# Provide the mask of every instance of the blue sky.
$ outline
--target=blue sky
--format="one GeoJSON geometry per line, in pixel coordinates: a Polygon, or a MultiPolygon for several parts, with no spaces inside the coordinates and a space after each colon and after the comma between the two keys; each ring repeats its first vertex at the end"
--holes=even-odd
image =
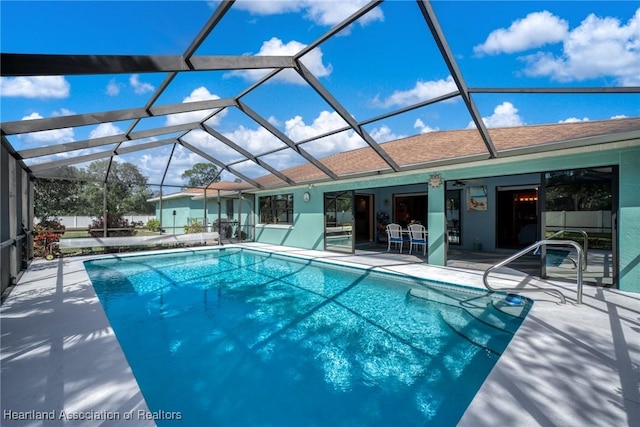
{"type": "MultiPolygon", "coordinates": [[[[640,86],[640,8],[637,2],[613,1],[469,1],[437,1],[432,3],[448,42],[469,87],[529,87],[640,86]]],[[[415,1],[387,1],[359,21],[305,56],[303,62],[357,120],[365,120],[454,90],[452,78],[435,45],[415,1]]],[[[1,23],[0,46],[3,53],[112,54],[181,55],[217,7],[218,2],[194,1],[90,1],[4,1],[0,2],[1,23]]],[[[200,55],[289,55],[297,53],[366,2],[360,1],[238,1],[195,54],[200,55]]],[[[2,78],[0,85],[1,122],[141,107],[165,78],[163,72],[131,75],[71,76],[28,78],[2,78]]],[[[640,116],[640,95],[570,95],[476,94],[475,101],[488,127],[512,126],[640,116]]],[[[337,113],[295,75],[283,73],[241,99],[296,142],[346,125],[337,113]]],[[[472,119],[458,98],[364,126],[379,143],[425,132],[468,128],[472,119]]],[[[193,72],[180,74],[156,102],[160,105],[236,96],[255,82],[261,72],[193,72]]],[[[283,145],[240,111],[232,109],[214,117],[207,123],[238,144],[258,155],[283,145]]],[[[116,123],[50,131],[8,138],[17,150],[126,132],[131,122],[116,123]]],[[[160,180],[171,145],[124,156],[122,160],[135,162],[154,184],[160,180]]],[[[366,145],[350,131],[302,145],[317,158],[366,145]]],[[[227,163],[243,157],[201,132],[191,132],[185,139],[227,163]]],[[[178,149],[164,183],[181,184],[180,173],[202,159],[187,150],[178,149]]],[[[288,149],[263,159],[280,170],[304,161],[288,149]]],[[[202,118],[202,114],[144,119],[136,130],[202,118]]],[[[265,171],[248,161],[234,166],[251,177],[261,176],[265,171]]],[[[28,164],[64,157],[60,155],[29,160],[28,164]]]]}

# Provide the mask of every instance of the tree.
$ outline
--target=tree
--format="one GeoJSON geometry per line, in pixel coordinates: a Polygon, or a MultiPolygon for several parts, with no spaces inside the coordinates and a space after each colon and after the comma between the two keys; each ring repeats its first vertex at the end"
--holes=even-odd
{"type": "Polygon", "coordinates": [[[578,169],[578,170],[551,172],[547,174],[546,181],[546,210],[551,211],[559,211],[563,210],[572,211],[611,210],[611,173],[608,171],[601,171],[594,169],[578,169]]]}
{"type": "MultiPolygon", "coordinates": [[[[140,172],[136,166],[130,163],[121,163],[113,161],[111,165],[107,182],[107,209],[109,213],[117,215],[154,213],[155,205],[146,201],[154,195],[147,185],[147,178],[140,172]]],[[[109,165],[109,160],[100,160],[91,163],[81,174],[87,182],[82,192],[82,203],[88,214],[102,216],[104,208],[103,182],[109,165]]]]}
{"type": "Polygon", "coordinates": [[[34,208],[35,216],[43,220],[64,215],[72,215],[77,214],[77,206],[78,194],[82,184],[77,181],[78,172],[76,168],[69,166],[64,166],[56,170],[57,179],[36,179],[34,182],[34,208]]]}
{"type": "Polygon", "coordinates": [[[188,179],[187,187],[191,188],[208,186],[211,183],[220,181],[220,177],[216,166],[211,163],[196,163],[192,168],[185,171],[180,177],[184,179],[188,179]]]}

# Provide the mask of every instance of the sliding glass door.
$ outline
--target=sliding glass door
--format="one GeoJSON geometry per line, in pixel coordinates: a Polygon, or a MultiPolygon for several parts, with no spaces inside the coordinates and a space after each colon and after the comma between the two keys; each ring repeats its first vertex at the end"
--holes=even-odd
{"type": "MultiPolygon", "coordinates": [[[[544,238],[571,239],[583,246],[587,240],[587,261],[583,276],[584,282],[605,286],[613,286],[617,284],[616,222],[617,210],[617,167],[601,167],[544,173],[544,193],[543,214],[544,238]]],[[[577,255],[574,249],[561,247],[548,246],[545,259],[542,266],[544,275],[551,278],[565,278],[572,280],[576,277],[577,255]]]]}
{"type": "Polygon", "coordinates": [[[325,250],[347,253],[354,253],[354,238],[353,234],[354,228],[354,191],[344,191],[342,192],[333,192],[325,193],[324,200],[325,226],[325,250]]]}

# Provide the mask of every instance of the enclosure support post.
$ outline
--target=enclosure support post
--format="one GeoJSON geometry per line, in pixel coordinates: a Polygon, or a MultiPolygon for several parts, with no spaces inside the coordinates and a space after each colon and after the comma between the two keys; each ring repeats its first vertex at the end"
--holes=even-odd
{"type": "Polygon", "coordinates": [[[159,195],[159,234],[162,234],[163,226],[163,194],[162,185],[160,186],[159,195]]]}
{"type": "Polygon", "coordinates": [[[204,191],[204,197],[203,216],[203,223],[204,231],[207,232],[208,230],[207,211],[207,191],[206,186],[203,191],[204,191]]]}
{"type": "Polygon", "coordinates": [[[239,195],[238,206],[238,219],[237,236],[240,242],[242,242],[242,192],[243,191],[239,190],[238,195],[239,195]]]}
{"type": "Polygon", "coordinates": [[[222,245],[222,237],[221,216],[221,206],[220,191],[218,188],[217,193],[218,214],[218,240],[220,245],[222,245]]]}
{"type": "Polygon", "coordinates": [[[106,237],[108,236],[108,220],[107,213],[108,215],[107,204],[107,184],[106,180],[103,184],[103,236],[106,237]]]}

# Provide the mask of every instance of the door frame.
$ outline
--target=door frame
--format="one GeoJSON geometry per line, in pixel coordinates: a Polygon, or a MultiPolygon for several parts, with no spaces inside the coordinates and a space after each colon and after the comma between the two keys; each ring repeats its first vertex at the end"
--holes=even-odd
{"type": "Polygon", "coordinates": [[[354,202],[355,190],[344,190],[346,191],[326,192],[323,195],[324,238],[324,250],[327,251],[355,254],[354,223],[354,202]],[[345,211],[340,214],[341,218],[338,218],[337,205],[334,212],[328,212],[328,203],[333,199],[337,200],[339,198],[350,199],[350,211],[345,211]],[[332,239],[339,241],[343,241],[348,244],[341,244],[331,245],[327,242],[332,239]],[[329,221],[328,214],[333,213],[334,221],[329,221]]]}
{"type": "Polygon", "coordinates": [[[376,228],[374,210],[374,194],[370,193],[358,193],[354,195],[354,231],[355,243],[370,242],[374,242],[376,238],[375,232],[376,228]],[[366,240],[358,240],[358,216],[357,218],[358,209],[357,205],[359,199],[366,199],[367,201],[366,215],[368,223],[367,232],[368,236],[366,240]]]}
{"type": "MultiPolygon", "coordinates": [[[[534,233],[534,239],[531,243],[538,241],[542,228],[541,214],[542,210],[541,193],[541,184],[535,183],[531,184],[501,186],[496,186],[495,190],[496,194],[496,202],[495,207],[496,211],[495,220],[495,249],[518,249],[511,247],[506,247],[501,243],[502,241],[500,237],[500,210],[498,205],[499,195],[502,192],[510,192],[512,193],[520,190],[525,191],[529,191],[533,190],[537,193],[536,208],[535,206],[536,217],[535,221],[537,233],[534,233]]],[[[512,211],[511,216],[515,226],[516,221],[515,214],[515,204],[512,204],[512,211]]]]}

